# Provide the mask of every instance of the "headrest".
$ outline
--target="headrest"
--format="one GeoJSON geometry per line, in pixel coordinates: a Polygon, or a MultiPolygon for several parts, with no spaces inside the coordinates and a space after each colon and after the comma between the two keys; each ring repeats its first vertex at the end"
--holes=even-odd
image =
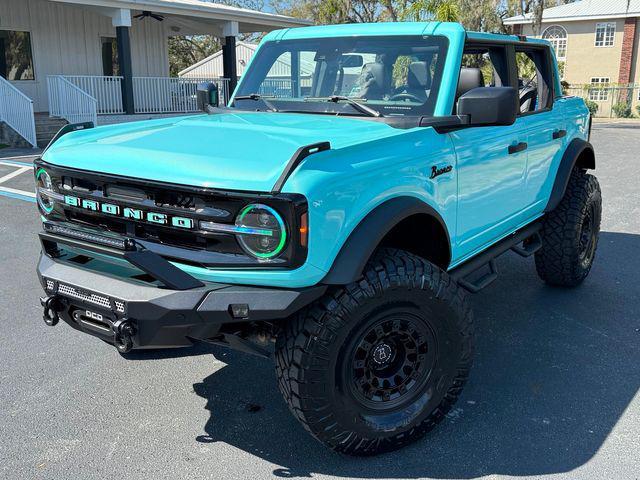
{"type": "Polygon", "coordinates": [[[456,96],[459,97],[465,93],[475,88],[484,86],[484,81],[482,73],[479,68],[470,68],[464,67],[460,69],[460,74],[458,83],[456,96]]]}
{"type": "Polygon", "coordinates": [[[384,65],[381,63],[368,63],[363,65],[360,78],[360,82],[365,89],[383,91],[384,87],[384,65]]]}
{"type": "Polygon", "coordinates": [[[427,64],[427,62],[419,61],[410,63],[408,67],[407,80],[407,85],[411,88],[418,88],[426,90],[430,89],[430,80],[431,80],[427,64]]]}

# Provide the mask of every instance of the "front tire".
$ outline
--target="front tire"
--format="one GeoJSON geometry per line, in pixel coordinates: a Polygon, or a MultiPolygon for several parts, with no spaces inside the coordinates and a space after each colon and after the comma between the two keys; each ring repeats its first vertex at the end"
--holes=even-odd
{"type": "Polygon", "coordinates": [[[468,376],[473,356],[473,335],[472,314],[464,293],[447,274],[425,260],[403,251],[386,249],[380,252],[365,270],[363,279],[329,293],[289,322],[279,336],[276,346],[276,370],[280,389],[292,413],[313,436],[335,451],[355,455],[371,455],[396,449],[417,439],[441,421],[457,399],[468,376]]]}
{"type": "Polygon", "coordinates": [[[564,197],[556,208],[545,217],[541,233],[543,246],[535,253],[535,262],[538,275],[546,283],[553,286],[574,287],[580,284],[588,276],[594,260],[598,242],[602,208],[601,192],[597,179],[581,169],[573,169],[564,197]]]}

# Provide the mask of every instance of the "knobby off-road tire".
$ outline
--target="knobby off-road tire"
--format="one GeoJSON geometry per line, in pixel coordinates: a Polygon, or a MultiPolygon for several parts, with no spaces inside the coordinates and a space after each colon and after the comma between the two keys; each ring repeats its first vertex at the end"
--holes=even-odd
{"type": "Polygon", "coordinates": [[[277,339],[275,358],[279,387],[292,413],[313,436],[335,451],[355,455],[371,455],[399,448],[420,437],[441,421],[457,399],[469,374],[473,355],[473,330],[472,313],[465,294],[447,274],[425,260],[400,250],[384,249],[369,263],[361,280],[332,291],[289,321],[277,339]]]}
{"type": "Polygon", "coordinates": [[[599,236],[602,206],[601,193],[597,179],[581,169],[573,169],[564,197],[556,208],[545,217],[541,233],[542,239],[542,246],[535,255],[536,270],[540,278],[549,285],[571,287],[579,285],[588,275],[594,260],[599,236]]]}

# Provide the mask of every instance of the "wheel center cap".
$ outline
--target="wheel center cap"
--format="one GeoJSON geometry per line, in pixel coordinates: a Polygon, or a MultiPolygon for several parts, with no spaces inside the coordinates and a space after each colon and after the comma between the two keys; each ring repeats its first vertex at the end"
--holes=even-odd
{"type": "Polygon", "coordinates": [[[391,360],[392,354],[392,350],[390,346],[385,343],[381,343],[375,347],[372,353],[372,357],[374,362],[379,365],[383,365],[387,363],[391,360]]]}

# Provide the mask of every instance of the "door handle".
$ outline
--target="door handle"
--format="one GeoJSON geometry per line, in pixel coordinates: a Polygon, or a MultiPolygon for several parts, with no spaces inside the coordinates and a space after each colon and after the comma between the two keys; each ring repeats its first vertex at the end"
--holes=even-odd
{"type": "Polygon", "coordinates": [[[559,139],[565,137],[567,132],[565,131],[567,130],[557,130],[553,132],[552,137],[554,139],[559,139]]]}
{"type": "Polygon", "coordinates": [[[510,145],[508,148],[508,154],[514,154],[523,151],[527,149],[528,145],[526,142],[518,142],[520,143],[514,145],[510,145]]]}

